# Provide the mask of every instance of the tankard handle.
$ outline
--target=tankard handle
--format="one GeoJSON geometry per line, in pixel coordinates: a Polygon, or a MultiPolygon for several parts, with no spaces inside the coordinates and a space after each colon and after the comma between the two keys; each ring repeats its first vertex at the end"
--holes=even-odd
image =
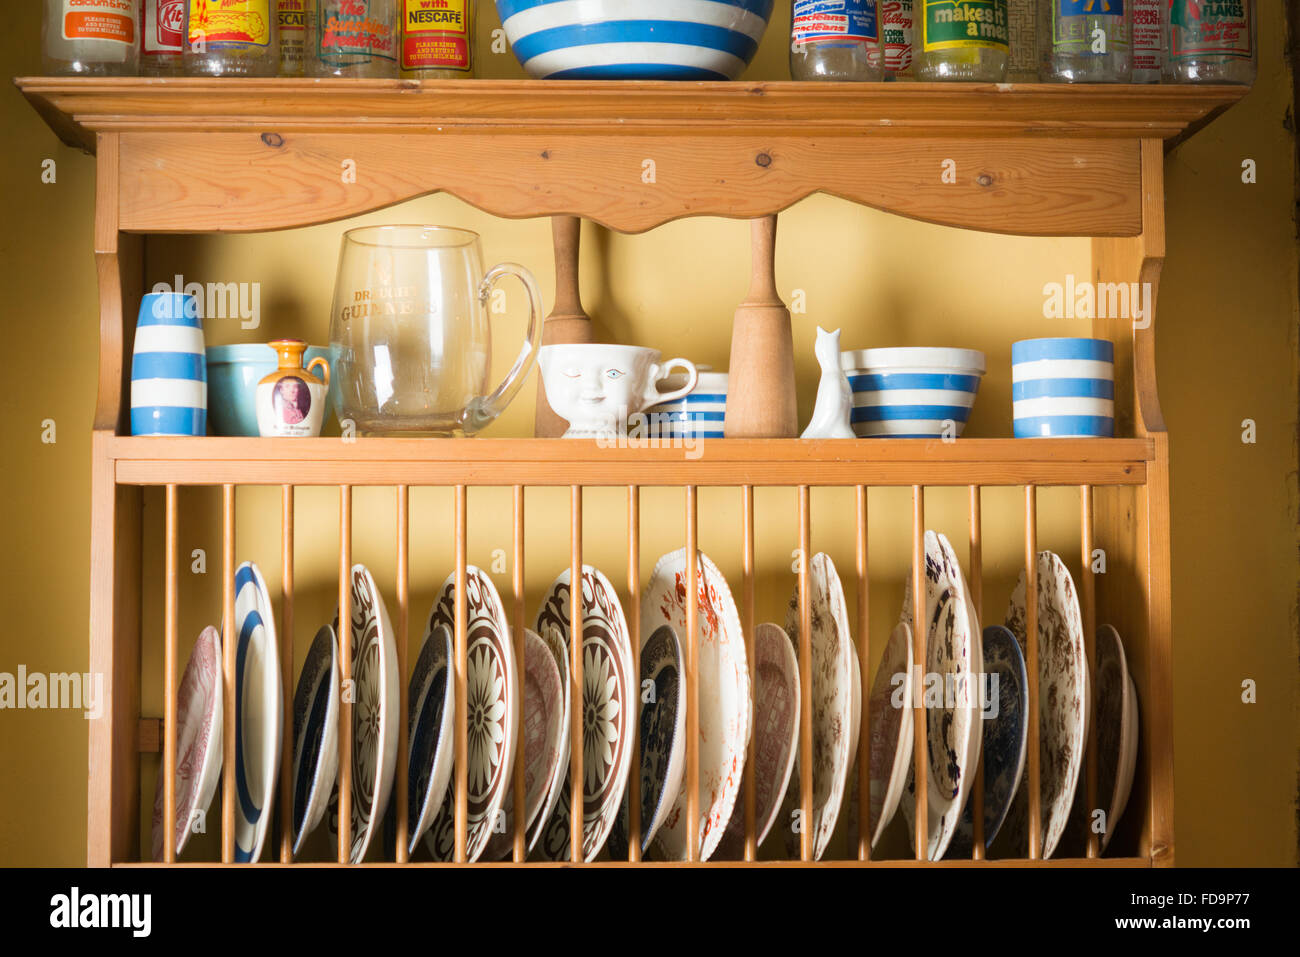
{"type": "Polygon", "coordinates": [[[524,342],[512,367],[500,385],[486,397],[480,397],[471,401],[462,416],[462,428],[467,435],[480,431],[500,415],[517,393],[534,365],[541,345],[542,329],[542,302],[536,281],[531,272],[516,263],[500,263],[488,270],[478,288],[479,304],[485,307],[493,289],[499,281],[507,276],[513,276],[521,282],[529,297],[529,318],[524,342]]]}

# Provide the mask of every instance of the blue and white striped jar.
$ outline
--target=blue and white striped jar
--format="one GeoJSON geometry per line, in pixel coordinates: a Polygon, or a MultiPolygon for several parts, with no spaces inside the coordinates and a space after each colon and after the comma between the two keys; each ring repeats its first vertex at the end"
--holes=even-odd
{"type": "Polygon", "coordinates": [[[774,0],[496,0],[496,7],[513,52],[530,77],[544,79],[735,80],[754,56],[772,12],[774,0]]]}
{"type": "MultiPolygon", "coordinates": [[[[675,402],[658,405],[647,410],[647,415],[651,417],[647,426],[660,438],[723,438],[729,377],[727,373],[699,371],[697,385],[691,393],[675,402]]],[[[674,375],[665,378],[665,389],[679,388],[685,384],[685,379],[674,375]]],[[[697,366],[701,371],[709,368],[697,366]]]]}
{"type": "Polygon", "coordinates": [[[1084,338],[1047,338],[1015,342],[1012,347],[1012,364],[1014,435],[1018,438],[1054,437],[1114,437],[1114,345],[1108,340],[1084,338]]]}
{"type": "Polygon", "coordinates": [[[206,434],[207,382],[204,338],[197,299],[189,294],[148,294],[142,298],[135,336],[131,384],[131,434],[139,436],[201,436],[206,434]]]}

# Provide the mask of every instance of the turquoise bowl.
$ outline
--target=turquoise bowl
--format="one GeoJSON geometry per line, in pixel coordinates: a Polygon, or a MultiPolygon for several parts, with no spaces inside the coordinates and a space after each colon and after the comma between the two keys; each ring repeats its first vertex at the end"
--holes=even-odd
{"type": "MultiPolygon", "coordinates": [[[[256,388],[261,379],[275,370],[278,366],[276,352],[267,344],[254,343],[207,347],[206,352],[208,379],[208,420],[213,434],[220,436],[255,436],[259,435],[255,403],[256,388]]],[[[331,361],[330,349],[312,346],[305,351],[304,364],[318,356],[331,361]]],[[[327,408],[334,408],[336,399],[331,362],[331,380],[327,408]]]]}

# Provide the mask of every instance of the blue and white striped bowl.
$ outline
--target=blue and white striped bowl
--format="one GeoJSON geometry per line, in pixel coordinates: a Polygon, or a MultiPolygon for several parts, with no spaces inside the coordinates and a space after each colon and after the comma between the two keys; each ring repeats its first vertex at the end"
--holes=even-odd
{"type": "Polygon", "coordinates": [[[770,18],[774,0],[496,0],[497,9],[515,56],[533,78],[643,80],[729,80],[737,78],[752,59],[770,18]]]}
{"type": "Polygon", "coordinates": [[[180,294],[151,294],[143,297],[138,318],[133,351],[131,390],[131,434],[139,436],[203,436],[206,432],[207,384],[204,336],[196,297],[180,294]]]}
{"type": "MultiPolygon", "coordinates": [[[[723,438],[729,374],[700,370],[696,387],[692,393],[675,402],[658,405],[647,410],[647,415],[667,418],[650,418],[648,426],[658,438],[723,438]]],[[[673,385],[678,376],[669,376],[665,381],[665,388],[679,388],[685,384],[684,379],[673,385]]]]}
{"type": "Polygon", "coordinates": [[[975,350],[912,347],[868,349],[841,353],[841,366],[846,374],[853,393],[852,427],[858,437],[927,438],[962,435],[986,367],[984,354],[975,350]]]}
{"type": "Polygon", "coordinates": [[[1012,347],[1012,364],[1014,435],[1018,438],[1054,437],[1114,437],[1114,346],[1109,340],[1081,338],[1049,338],[1015,342],[1012,347]]]}

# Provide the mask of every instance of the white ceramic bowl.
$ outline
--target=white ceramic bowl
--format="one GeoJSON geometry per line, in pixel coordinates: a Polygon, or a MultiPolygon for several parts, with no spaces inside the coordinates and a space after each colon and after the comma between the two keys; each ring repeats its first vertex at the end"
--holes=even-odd
{"type": "Polygon", "coordinates": [[[928,438],[962,435],[987,365],[984,354],[974,350],[943,348],[909,347],[905,348],[880,348],[841,352],[841,364],[853,392],[852,424],[855,434],[861,437],[928,438]]]}

